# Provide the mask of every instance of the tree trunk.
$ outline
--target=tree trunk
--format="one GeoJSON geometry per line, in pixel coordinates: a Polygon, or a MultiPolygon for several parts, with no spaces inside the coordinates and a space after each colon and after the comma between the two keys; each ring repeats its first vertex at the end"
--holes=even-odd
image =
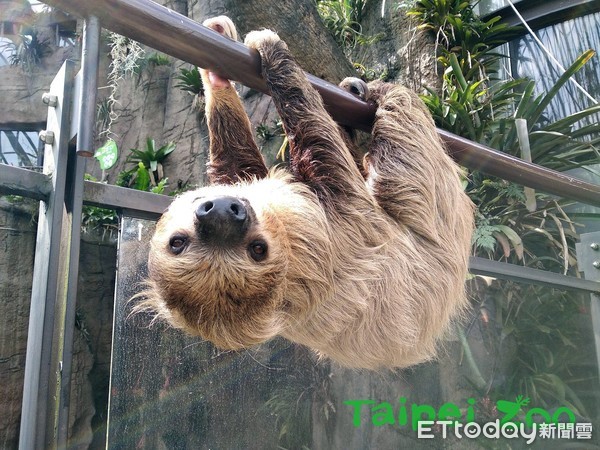
{"type": "Polygon", "coordinates": [[[436,70],[437,64],[434,37],[427,31],[418,30],[415,21],[406,15],[406,7],[399,7],[397,2],[386,0],[368,0],[361,20],[362,32],[365,36],[378,36],[377,40],[372,44],[357,47],[353,52],[352,57],[355,62],[364,65],[366,69],[371,71],[370,75],[388,81],[400,83],[418,92],[422,91],[424,87],[438,89],[440,85],[440,77],[436,70]]]}
{"type": "Polygon", "coordinates": [[[245,36],[249,31],[265,28],[275,30],[288,45],[293,55],[304,70],[318,77],[336,84],[346,77],[353,75],[355,71],[324,25],[318,13],[313,0],[297,0],[293,2],[274,2],[270,0],[221,0],[205,2],[190,1],[189,7],[189,17],[199,22],[216,15],[227,15],[233,20],[237,27],[240,36],[245,36]]]}

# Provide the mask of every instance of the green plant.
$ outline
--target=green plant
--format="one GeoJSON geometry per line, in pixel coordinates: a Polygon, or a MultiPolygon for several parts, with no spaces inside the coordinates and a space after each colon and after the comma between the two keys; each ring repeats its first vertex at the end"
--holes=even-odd
{"type": "MultiPolygon", "coordinates": [[[[513,36],[514,30],[498,23],[496,17],[484,23],[475,15],[470,3],[451,0],[428,0],[416,2],[412,15],[422,22],[421,27],[432,30],[438,37],[442,53],[438,59],[444,70],[442,77],[443,83],[440,93],[430,89],[422,98],[432,114],[437,125],[449,131],[516,156],[521,156],[521,144],[516,129],[516,119],[526,120],[532,161],[559,171],[580,167],[598,160],[599,154],[596,146],[600,137],[600,124],[577,127],[578,122],[599,112],[600,108],[595,106],[555,122],[548,121],[543,114],[546,107],[573,74],[582,69],[594,53],[590,50],[581,55],[546,94],[534,96],[535,82],[526,79],[497,81],[489,76],[494,72],[498,56],[493,47],[504,43],[513,36]]],[[[493,258],[505,258],[511,261],[563,272],[567,272],[574,264],[573,243],[576,238],[575,227],[564,211],[560,203],[549,197],[538,193],[537,198],[539,206],[536,211],[527,211],[523,188],[472,172],[468,192],[478,207],[477,228],[473,239],[475,251],[493,258]]]]}
{"type": "Polygon", "coordinates": [[[171,60],[168,56],[161,53],[155,52],[151,52],[153,53],[146,54],[137,61],[137,64],[133,71],[139,75],[145,71],[150,71],[157,67],[162,66],[167,66],[171,64],[171,60]]]}
{"type": "Polygon", "coordinates": [[[179,74],[176,78],[179,82],[174,86],[186,92],[187,92],[193,96],[192,109],[195,110],[203,110],[204,105],[203,101],[204,89],[203,82],[198,67],[193,66],[190,70],[183,67],[179,68],[179,74]]]}
{"type": "MultiPolygon", "coordinates": [[[[517,132],[517,118],[525,122],[533,162],[560,171],[597,163],[599,156],[597,147],[600,137],[600,124],[591,120],[592,125],[580,125],[580,121],[600,113],[600,107],[594,106],[559,120],[551,121],[543,114],[548,105],[572,75],[583,68],[595,52],[585,51],[547,93],[535,95],[535,83],[529,79],[507,80],[494,79],[501,56],[495,48],[511,39],[515,30],[502,25],[497,17],[484,22],[473,12],[473,2],[452,0],[421,0],[414,3],[411,14],[436,36],[443,83],[441,91],[430,90],[422,97],[439,127],[515,156],[521,156],[522,138],[517,132]]],[[[581,360],[581,352],[575,352],[583,343],[577,322],[585,305],[576,295],[531,285],[495,281],[486,289],[481,314],[487,327],[484,342],[491,355],[499,355],[510,347],[515,353],[506,372],[494,373],[491,380],[482,380],[478,367],[472,369],[474,384],[478,390],[486,390],[493,386],[493,394],[503,398],[529,397],[534,404],[546,407],[565,405],[584,415],[585,407],[573,388],[582,380],[572,376],[581,360]],[[493,321],[484,310],[490,300],[494,304],[487,309],[494,312],[493,321]],[[492,322],[497,328],[496,332],[490,329],[492,322]]],[[[539,192],[526,192],[522,186],[471,172],[466,190],[477,207],[475,232],[473,236],[474,252],[479,255],[556,272],[576,274],[574,245],[578,238],[576,225],[564,210],[567,202],[539,192]]],[[[461,342],[466,355],[472,354],[464,338],[461,342]]],[[[589,382],[597,375],[587,374],[583,378],[589,382]]]]}
{"type": "Polygon", "coordinates": [[[107,129],[110,123],[110,119],[111,111],[109,101],[107,98],[104,98],[98,102],[96,112],[96,120],[97,128],[100,134],[107,129]]]}
{"type": "Polygon", "coordinates": [[[176,78],[179,82],[174,86],[193,95],[203,95],[204,91],[203,83],[200,74],[198,67],[193,66],[190,70],[183,67],[180,68],[178,76],[176,78]]]}
{"type": "Polygon", "coordinates": [[[363,17],[363,13],[368,0],[317,0],[316,3],[318,11],[326,27],[330,30],[336,41],[344,50],[347,56],[356,46],[369,45],[374,43],[381,38],[381,35],[371,36],[367,36],[362,33],[362,27],[360,23],[363,17]]]}
{"type": "Polygon", "coordinates": [[[118,231],[118,216],[114,210],[94,206],[84,205],[82,212],[82,219],[81,226],[84,231],[89,231],[97,229],[109,229],[112,231],[118,231]]]}
{"type": "Polygon", "coordinates": [[[264,141],[268,141],[277,136],[282,136],[285,134],[283,130],[283,125],[280,119],[273,121],[272,127],[264,123],[257,125],[256,129],[256,133],[258,137],[264,141]]]}
{"type": "Polygon", "coordinates": [[[416,18],[420,29],[430,30],[435,34],[438,48],[441,52],[440,60],[445,67],[449,66],[447,59],[452,53],[457,56],[465,79],[479,79],[485,76],[488,70],[495,71],[494,64],[503,56],[495,52],[496,48],[514,38],[519,31],[519,27],[512,27],[502,22],[499,16],[494,17],[486,21],[481,20],[474,11],[474,3],[467,0],[421,0],[415,2],[406,14],[416,18]]]}
{"type": "MultiPolygon", "coordinates": [[[[513,348],[515,361],[507,378],[499,387],[498,397],[509,398],[515,394],[530,398],[532,404],[539,407],[549,408],[559,405],[568,407],[578,414],[583,416],[587,414],[585,402],[577,393],[575,387],[588,385],[595,382],[594,368],[584,369],[587,355],[576,350],[587,345],[585,336],[581,328],[581,320],[589,320],[586,302],[582,296],[569,292],[559,291],[532,285],[523,285],[505,281],[501,285],[493,286],[488,293],[491,309],[495,311],[495,318],[501,338],[487,340],[491,352],[497,354],[513,348]]],[[[501,372],[493,376],[502,377],[501,372]]]]}
{"type": "MultiPolygon", "coordinates": [[[[116,211],[110,209],[87,205],[83,205],[81,225],[83,231],[89,231],[99,229],[108,230],[112,233],[118,231],[118,216],[116,211]]],[[[84,180],[96,182],[99,181],[87,172],[84,176],[84,180]]]]}
{"type": "Polygon", "coordinates": [[[12,44],[14,50],[9,57],[10,64],[14,66],[17,65],[30,69],[34,66],[39,65],[42,59],[51,53],[51,47],[48,40],[40,37],[38,30],[34,27],[26,32],[18,35],[20,42],[17,44],[12,44]]]}
{"type": "Polygon", "coordinates": [[[112,60],[109,73],[107,77],[108,81],[109,94],[105,101],[108,112],[108,119],[104,119],[104,129],[100,134],[113,139],[112,124],[118,119],[119,115],[115,110],[115,105],[118,105],[117,94],[118,83],[124,78],[139,73],[139,64],[145,57],[145,51],[137,42],[117,33],[111,32],[107,34],[107,39],[110,50],[110,56],[112,60]]]}
{"type": "Polygon", "coordinates": [[[125,187],[132,187],[138,190],[149,191],[156,193],[163,193],[167,180],[164,176],[162,163],[166,157],[174,151],[176,146],[172,141],[157,149],[153,139],[147,138],[145,149],[131,149],[126,162],[134,166],[132,169],[126,170],[119,173],[116,182],[117,185],[125,187]]]}
{"type": "Polygon", "coordinates": [[[256,126],[256,133],[258,137],[264,141],[268,141],[274,137],[275,135],[269,126],[263,123],[256,126]]]}

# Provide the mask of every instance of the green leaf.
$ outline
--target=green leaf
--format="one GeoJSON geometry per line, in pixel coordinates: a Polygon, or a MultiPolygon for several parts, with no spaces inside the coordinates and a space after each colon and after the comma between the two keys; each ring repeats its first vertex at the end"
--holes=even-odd
{"type": "Polygon", "coordinates": [[[150,184],[150,175],[148,171],[142,162],[139,162],[137,171],[135,175],[136,177],[134,187],[135,189],[143,191],[148,191],[150,184]]]}
{"type": "Polygon", "coordinates": [[[503,233],[510,241],[512,245],[519,260],[523,260],[524,249],[522,240],[516,232],[511,228],[505,225],[496,225],[497,230],[503,233]]]}
{"type": "Polygon", "coordinates": [[[168,178],[164,178],[155,186],[150,189],[150,192],[157,194],[163,194],[168,178]]]}
{"type": "Polygon", "coordinates": [[[116,142],[113,140],[108,140],[103,146],[96,150],[94,157],[99,161],[100,168],[103,170],[109,169],[114,166],[118,159],[118,148],[116,142]]]}
{"type": "Polygon", "coordinates": [[[556,95],[563,85],[568,82],[570,78],[584,66],[596,53],[595,51],[590,49],[581,54],[577,59],[565,72],[558,80],[550,90],[543,98],[531,115],[528,119],[531,128],[536,123],[546,107],[556,95]]]}
{"type": "Polygon", "coordinates": [[[464,77],[457,58],[455,54],[454,53],[450,55],[450,62],[452,69],[452,71],[459,83],[461,88],[463,91],[467,89],[467,83],[464,77]]]}
{"type": "Polygon", "coordinates": [[[148,154],[154,154],[155,152],[155,143],[154,139],[148,138],[147,139],[147,146],[146,146],[148,154]]]}

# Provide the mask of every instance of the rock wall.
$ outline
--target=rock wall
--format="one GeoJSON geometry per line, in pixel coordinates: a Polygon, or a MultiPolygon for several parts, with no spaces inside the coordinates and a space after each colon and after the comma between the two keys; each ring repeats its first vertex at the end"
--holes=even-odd
{"type": "Polygon", "coordinates": [[[0,91],[4,99],[8,99],[12,101],[3,101],[0,110],[0,128],[4,129],[27,130],[42,130],[46,122],[47,110],[42,101],[42,94],[48,90],[53,79],[63,63],[67,59],[79,60],[80,54],[79,46],[70,46],[68,47],[54,48],[52,53],[43,59],[41,64],[26,68],[22,66],[0,66],[0,91]]]}
{"type": "MultiPolygon", "coordinates": [[[[134,166],[126,161],[131,149],[144,149],[148,138],[153,138],[159,147],[171,141],[177,144],[176,150],[163,162],[165,177],[169,178],[167,192],[177,189],[206,185],[206,166],[208,155],[208,132],[204,115],[202,97],[196,103],[194,96],[176,87],[179,82],[177,78],[181,68],[192,68],[189,64],[172,59],[169,65],[156,67],[149,71],[142,71],[139,77],[126,77],[119,83],[116,94],[118,102],[115,106],[115,111],[118,118],[112,126],[109,134],[118,144],[120,156],[117,164],[104,175],[109,183],[115,183],[119,173],[134,166]]],[[[270,97],[239,85],[237,86],[255,131],[261,124],[273,128],[278,117],[270,97]]],[[[273,164],[278,150],[283,140],[283,136],[276,136],[266,141],[257,136],[257,140],[269,165],[273,164]]],[[[103,176],[96,161],[90,159],[86,169],[100,180],[103,176]]],[[[106,140],[108,134],[100,134],[96,140],[96,146],[100,147],[106,140]]],[[[108,67],[109,62],[104,60],[102,67],[108,67]]],[[[147,49],[148,54],[152,53],[153,49],[147,49]]],[[[109,54],[107,46],[105,54],[109,54]]]]}

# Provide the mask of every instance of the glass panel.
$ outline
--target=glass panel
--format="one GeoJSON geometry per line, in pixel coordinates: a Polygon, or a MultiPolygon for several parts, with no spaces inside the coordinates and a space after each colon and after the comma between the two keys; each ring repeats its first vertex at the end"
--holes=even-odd
{"type": "MultiPolygon", "coordinates": [[[[568,68],[586,49],[600,49],[600,13],[596,13],[566,21],[537,31],[537,35],[544,44],[563,67],[568,68]]],[[[536,80],[536,94],[548,92],[555,85],[562,72],[555,63],[550,60],[529,34],[515,42],[516,56],[517,61],[515,77],[528,77],[536,80]]],[[[574,83],[569,82],[564,86],[543,113],[550,122],[560,119],[593,105],[592,101],[579,90],[574,83]]],[[[598,98],[600,94],[600,62],[597,58],[593,58],[573,77],[593,98],[598,98]]],[[[582,121],[581,125],[597,123],[600,115],[582,121]]]]}
{"type": "Polygon", "coordinates": [[[15,196],[0,196],[0,393],[0,447],[8,449],[17,448],[21,410],[31,291],[37,226],[36,221],[39,202],[34,201],[15,196]]]}
{"type": "MultiPolygon", "coordinates": [[[[546,414],[570,420],[575,416],[580,423],[590,423],[598,429],[598,371],[589,296],[480,277],[469,280],[474,313],[465,326],[452,332],[438,361],[405,370],[379,373],[344,369],[316,358],[308,350],[279,339],[243,352],[220,352],[211,345],[160,324],[151,324],[151,318],[141,314],[130,316],[130,301],[144,275],[149,239],[155,224],[125,217],[122,224],[115,313],[108,444],[111,449],[149,448],[194,449],[337,448],[341,449],[390,448],[492,448],[496,443],[482,436],[458,439],[453,428],[447,429],[448,437],[443,439],[443,423],[421,433],[435,437],[421,440],[411,425],[413,418],[456,416],[461,424],[471,420],[483,425],[513,415],[517,423],[546,414]]],[[[526,448],[526,438],[500,440],[512,448],[526,448]]],[[[565,431],[584,439],[586,429],[569,425],[565,431]]],[[[553,424],[554,434],[558,437],[558,426],[553,424]]]]}
{"type": "Polygon", "coordinates": [[[41,166],[39,159],[38,145],[40,141],[37,132],[29,131],[20,131],[16,130],[12,131],[0,131],[0,163],[16,166],[30,168],[37,168],[41,166]]]}

